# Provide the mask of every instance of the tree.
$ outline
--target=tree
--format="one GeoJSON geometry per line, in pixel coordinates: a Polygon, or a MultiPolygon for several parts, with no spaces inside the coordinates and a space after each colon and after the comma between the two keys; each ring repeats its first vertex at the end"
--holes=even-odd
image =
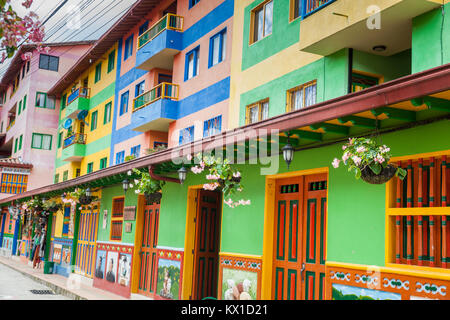
{"type": "MultiPolygon", "coordinates": [[[[21,17],[15,12],[10,4],[11,0],[0,0],[0,53],[1,51],[0,63],[3,63],[5,59],[13,57],[18,48],[23,44],[30,43],[36,43],[38,52],[47,51],[48,48],[43,49],[41,45],[44,38],[44,28],[38,18],[37,14],[31,11],[23,17],[21,17]]],[[[31,7],[33,0],[26,0],[20,4],[27,9],[31,7]]],[[[29,60],[31,57],[30,53],[21,56],[23,60],[29,60]]]]}

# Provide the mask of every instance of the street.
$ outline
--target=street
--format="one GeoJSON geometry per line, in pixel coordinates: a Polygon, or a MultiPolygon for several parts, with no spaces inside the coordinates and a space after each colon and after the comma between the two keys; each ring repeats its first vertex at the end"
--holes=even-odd
{"type": "Polygon", "coordinates": [[[69,298],[60,295],[52,294],[35,294],[30,290],[48,290],[53,291],[51,289],[31,279],[24,276],[20,273],[1,264],[0,265],[0,300],[69,300],[69,298]]]}

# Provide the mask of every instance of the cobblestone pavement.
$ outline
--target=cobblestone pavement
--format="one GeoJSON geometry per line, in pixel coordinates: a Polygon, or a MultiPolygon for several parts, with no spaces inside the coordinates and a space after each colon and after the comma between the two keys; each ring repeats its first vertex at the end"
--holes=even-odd
{"type": "Polygon", "coordinates": [[[61,295],[51,294],[33,294],[30,290],[51,290],[51,289],[31,279],[26,277],[20,273],[10,268],[0,264],[0,300],[71,300],[66,297],[61,295]]]}

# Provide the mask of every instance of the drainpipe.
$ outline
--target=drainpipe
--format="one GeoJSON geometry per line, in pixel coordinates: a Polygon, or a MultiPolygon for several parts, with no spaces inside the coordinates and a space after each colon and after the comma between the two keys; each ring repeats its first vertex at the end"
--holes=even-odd
{"type": "Polygon", "coordinates": [[[158,180],[180,184],[182,184],[181,183],[178,178],[166,177],[155,174],[153,170],[153,166],[152,168],[151,164],[148,168],[149,172],[151,178],[158,180]]]}

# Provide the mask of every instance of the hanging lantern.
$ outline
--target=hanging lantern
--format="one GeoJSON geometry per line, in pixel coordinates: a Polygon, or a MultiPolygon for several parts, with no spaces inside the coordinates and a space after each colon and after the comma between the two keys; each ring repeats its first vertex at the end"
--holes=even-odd
{"type": "Polygon", "coordinates": [[[285,162],[286,162],[288,170],[289,170],[290,163],[292,162],[294,155],[294,148],[288,143],[288,144],[282,148],[283,156],[285,162]]]}
{"type": "Polygon", "coordinates": [[[130,180],[126,179],[125,180],[124,179],[122,183],[123,187],[123,190],[126,192],[129,188],[129,181],[130,180]]]}
{"type": "Polygon", "coordinates": [[[184,166],[182,167],[178,170],[179,180],[182,185],[186,179],[187,175],[187,170],[184,166]]]}

